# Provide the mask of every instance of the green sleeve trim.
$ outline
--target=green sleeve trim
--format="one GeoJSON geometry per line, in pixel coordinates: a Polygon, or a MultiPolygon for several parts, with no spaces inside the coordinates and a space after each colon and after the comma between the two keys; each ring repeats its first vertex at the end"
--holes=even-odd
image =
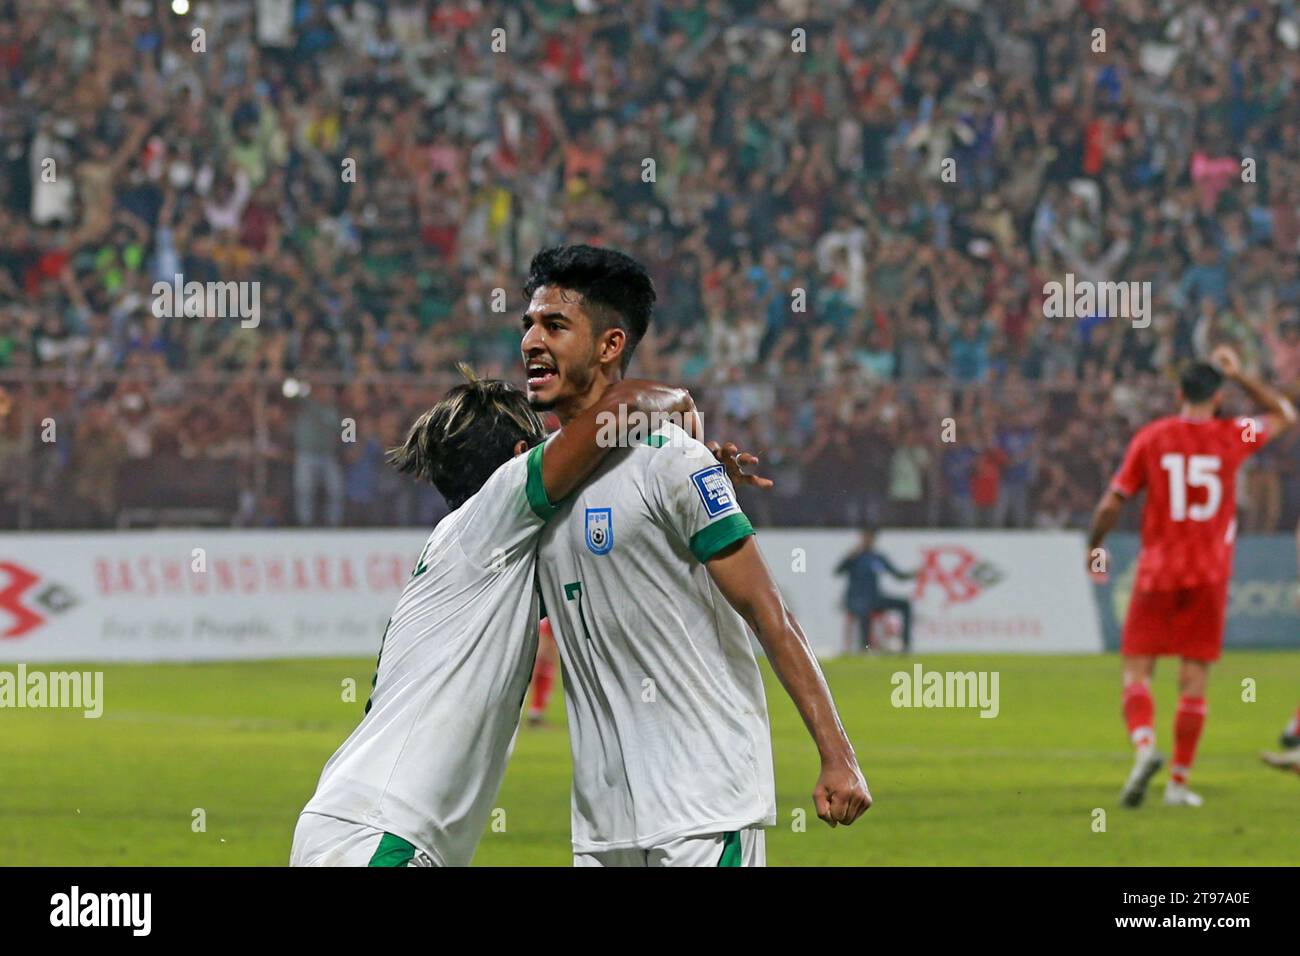
{"type": "Polygon", "coordinates": [[[542,472],[542,458],[545,442],[533,447],[528,454],[527,465],[526,497],[531,510],[544,521],[549,520],[559,509],[550,502],[545,490],[542,472]]]}
{"type": "Polygon", "coordinates": [[[417,851],[414,845],[403,839],[390,833],[385,832],[375,852],[368,863],[368,867],[407,867],[417,851]]]}
{"type": "Polygon", "coordinates": [[[661,434],[655,434],[647,435],[644,440],[645,444],[655,448],[660,448],[668,443],[668,438],[661,434]]]}
{"type": "Polygon", "coordinates": [[[736,513],[704,527],[691,538],[689,545],[691,551],[698,561],[703,563],[731,544],[753,534],[754,530],[750,521],[744,514],[736,513]]]}

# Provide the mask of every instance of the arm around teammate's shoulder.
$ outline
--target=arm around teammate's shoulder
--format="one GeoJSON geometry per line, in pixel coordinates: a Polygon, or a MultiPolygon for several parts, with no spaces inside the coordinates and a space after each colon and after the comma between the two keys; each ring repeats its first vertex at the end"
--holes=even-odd
{"type": "Polygon", "coordinates": [[[547,498],[552,502],[558,502],[575,490],[591,473],[611,449],[623,445],[634,424],[627,420],[631,412],[638,412],[646,416],[681,416],[684,422],[695,414],[695,405],[688,390],[646,380],[627,379],[610,386],[597,402],[572,419],[546,444],[541,461],[541,475],[547,498]]]}

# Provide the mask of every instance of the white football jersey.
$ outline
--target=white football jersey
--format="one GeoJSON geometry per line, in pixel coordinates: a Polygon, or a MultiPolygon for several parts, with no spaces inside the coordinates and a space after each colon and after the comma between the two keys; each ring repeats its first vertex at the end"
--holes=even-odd
{"type": "Polygon", "coordinates": [[[542,533],[537,576],[564,663],[565,694],[573,757],[572,826],[575,853],[656,845],[684,836],[737,830],[776,822],[770,735],[764,689],[745,623],[717,589],[702,562],[753,531],[722,468],[704,446],[670,423],[657,430],[647,443],[613,450],[587,483],[561,505],[542,533]]]}
{"type": "Polygon", "coordinates": [[[537,537],[552,509],[541,480],[541,444],[500,466],[475,495],[441,521],[430,536],[390,620],[381,647],[373,691],[361,723],[326,764],[316,792],[304,810],[370,826],[396,835],[429,852],[443,866],[469,865],[499,789],[531,675],[537,647],[538,606],[535,579],[537,537]]]}

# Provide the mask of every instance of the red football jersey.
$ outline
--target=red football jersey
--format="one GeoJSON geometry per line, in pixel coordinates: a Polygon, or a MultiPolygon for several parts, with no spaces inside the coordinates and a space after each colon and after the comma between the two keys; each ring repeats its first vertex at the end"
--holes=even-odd
{"type": "Polygon", "coordinates": [[[1236,473],[1244,459],[1262,447],[1269,437],[1263,418],[1193,419],[1173,416],[1156,420],[1140,430],[1130,442],[1123,463],[1111,482],[1111,489],[1129,498],[1145,487],[1147,491],[1141,526],[1141,545],[1135,587],[1140,590],[1170,590],[1221,581],[1230,576],[1236,527],[1236,473]]]}

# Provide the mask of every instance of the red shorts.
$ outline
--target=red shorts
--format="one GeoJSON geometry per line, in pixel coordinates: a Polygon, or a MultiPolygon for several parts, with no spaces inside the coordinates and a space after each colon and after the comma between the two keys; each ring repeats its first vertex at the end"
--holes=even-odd
{"type": "Polygon", "coordinates": [[[1210,662],[1217,661],[1221,655],[1228,596],[1228,580],[1180,589],[1152,591],[1134,590],[1131,596],[1121,640],[1121,653],[1125,656],[1174,656],[1210,662]]]}

